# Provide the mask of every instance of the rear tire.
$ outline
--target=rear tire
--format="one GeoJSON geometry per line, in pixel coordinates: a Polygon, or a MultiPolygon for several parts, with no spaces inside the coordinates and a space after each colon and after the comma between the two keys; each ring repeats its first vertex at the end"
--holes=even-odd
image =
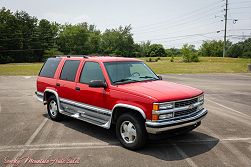
{"type": "Polygon", "coordinates": [[[147,133],[144,125],[144,121],[143,119],[138,117],[139,116],[135,114],[125,113],[126,114],[122,114],[118,119],[116,123],[116,135],[120,142],[123,146],[124,147],[131,150],[135,150],[140,148],[144,146],[146,144],[147,138],[147,133]]]}
{"type": "Polygon", "coordinates": [[[61,115],[63,114],[59,113],[59,109],[57,101],[57,98],[53,95],[49,97],[47,101],[47,108],[48,114],[51,119],[55,121],[61,121],[63,116],[61,115]]]}

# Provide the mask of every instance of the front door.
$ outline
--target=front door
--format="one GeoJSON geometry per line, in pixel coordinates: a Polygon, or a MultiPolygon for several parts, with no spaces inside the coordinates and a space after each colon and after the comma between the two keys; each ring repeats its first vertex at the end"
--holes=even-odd
{"type": "Polygon", "coordinates": [[[110,111],[106,109],[107,107],[107,102],[109,94],[109,88],[95,88],[89,87],[89,85],[90,81],[95,80],[100,80],[105,81],[100,65],[96,62],[86,61],[84,64],[82,71],[80,75],[79,81],[76,85],[77,90],[76,91],[76,97],[78,98],[78,102],[80,102],[85,114],[88,118],[98,120],[103,122],[107,122],[109,119],[111,115],[110,111]]]}

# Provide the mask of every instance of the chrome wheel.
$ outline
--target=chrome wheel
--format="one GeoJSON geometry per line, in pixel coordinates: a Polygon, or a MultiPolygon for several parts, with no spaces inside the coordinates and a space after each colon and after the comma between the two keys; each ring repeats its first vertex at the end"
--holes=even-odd
{"type": "Polygon", "coordinates": [[[120,128],[120,132],[121,136],[126,143],[133,143],[136,139],[137,135],[135,126],[129,121],[125,121],[121,124],[120,128]]]}
{"type": "Polygon", "coordinates": [[[54,117],[57,115],[57,109],[58,111],[57,104],[54,100],[51,100],[49,106],[49,110],[51,115],[54,117]]]}

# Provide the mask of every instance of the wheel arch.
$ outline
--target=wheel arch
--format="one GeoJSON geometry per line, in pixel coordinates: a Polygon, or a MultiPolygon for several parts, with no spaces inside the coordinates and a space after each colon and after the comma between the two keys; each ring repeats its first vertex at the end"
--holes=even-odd
{"type": "Polygon", "coordinates": [[[146,116],[144,111],[140,108],[136,106],[126,104],[118,103],[120,104],[117,104],[113,107],[112,112],[111,123],[115,123],[119,116],[124,113],[131,112],[138,115],[138,116],[142,117],[142,119],[146,120],[146,116]]]}
{"type": "Polygon", "coordinates": [[[53,95],[56,97],[58,106],[59,107],[59,111],[61,112],[60,103],[58,94],[55,90],[49,89],[45,89],[44,94],[44,104],[47,104],[47,101],[50,96],[53,95]]]}

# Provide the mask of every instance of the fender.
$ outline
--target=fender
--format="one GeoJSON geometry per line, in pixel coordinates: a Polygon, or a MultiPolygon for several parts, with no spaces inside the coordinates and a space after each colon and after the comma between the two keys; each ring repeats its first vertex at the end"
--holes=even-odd
{"type": "Polygon", "coordinates": [[[50,89],[46,88],[48,89],[45,89],[44,94],[44,99],[45,97],[45,93],[48,92],[53,93],[56,97],[59,110],[60,114],[63,110],[60,108],[60,103],[58,93],[54,90],[50,89]]]}
{"type": "Polygon", "coordinates": [[[119,103],[115,105],[112,110],[112,114],[113,116],[114,109],[117,107],[122,107],[135,110],[139,112],[145,120],[146,118],[146,116],[144,112],[141,108],[131,105],[120,103],[119,103]]]}

